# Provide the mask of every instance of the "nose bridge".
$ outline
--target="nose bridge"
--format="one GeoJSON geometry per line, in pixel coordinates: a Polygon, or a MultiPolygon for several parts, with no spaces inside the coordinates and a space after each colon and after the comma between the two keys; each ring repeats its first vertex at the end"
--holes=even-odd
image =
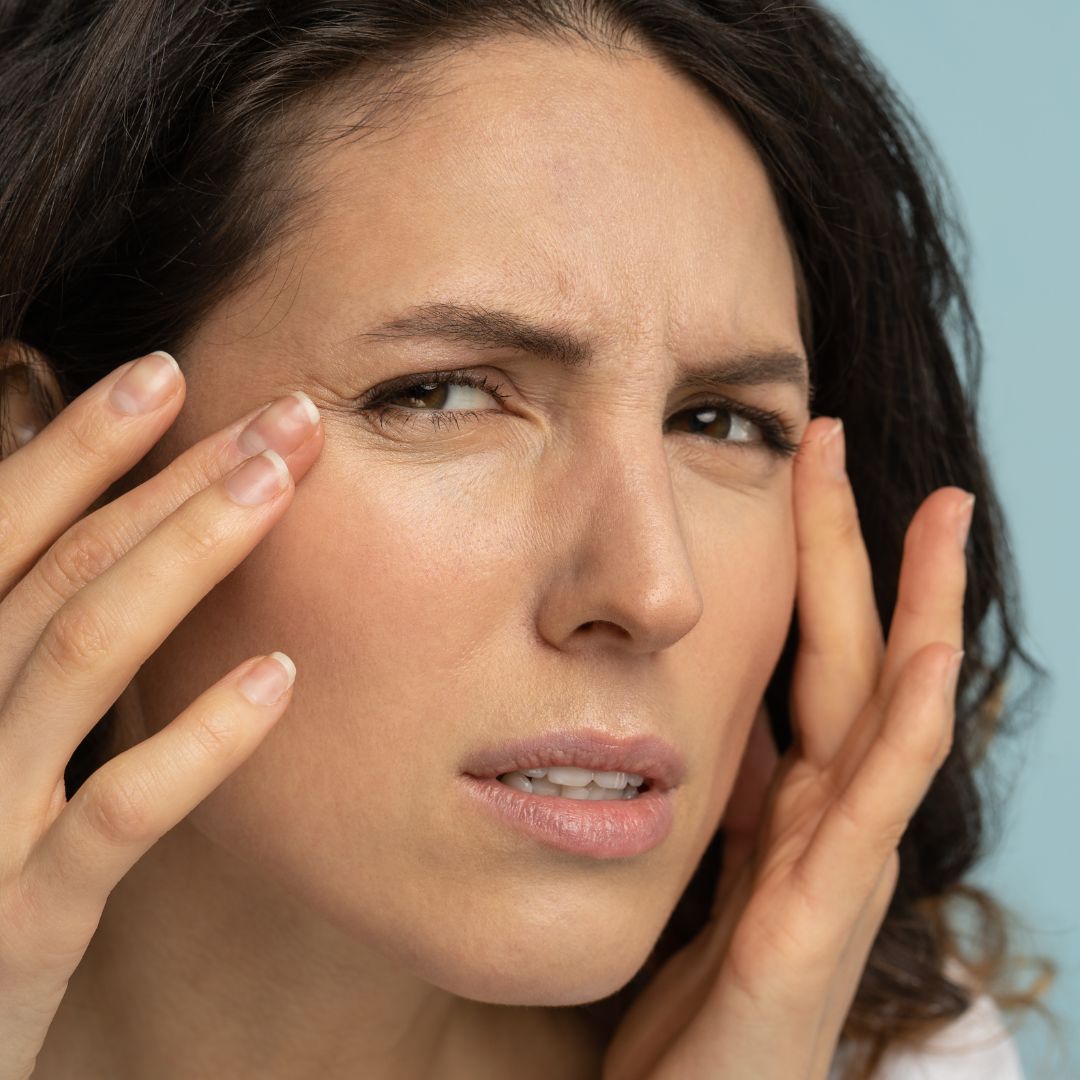
{"type": "Polygon", "coordinates": [[[577,432],[565,468],[558,470],[549,494],[556,509],[550,519],[557,534],[550,537],[554,549],[570,562],[576,611],[581,623],[609,622],[622,628],[644,650],[663,648],[686,634],[701,617],[703,601],[686,543],[685,532],[672,484],[661,424],[649,421],[639,403],[609,410],[603,422],[594,420],[589,432],[577,432]]]}

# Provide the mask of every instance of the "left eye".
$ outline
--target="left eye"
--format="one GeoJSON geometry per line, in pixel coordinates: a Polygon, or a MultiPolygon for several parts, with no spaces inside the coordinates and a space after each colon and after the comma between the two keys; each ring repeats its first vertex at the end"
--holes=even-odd
{"type": "MultiPolygon", "coordinates": [[[[381,424],[411,422],[418,413],[427,413],[431,425],[440,426],[452,421],[457,424],[460,418],[476,419],[476,412],[468,408],[445,409],[447,398],[461,396],[450,393],[452,387],[463,387],[481,391],[501,402],[509,396],[482,374],[460,371],[437,371],[421,376],[408,376],[382,384],[365,394],[356,405],[358,411],[371,413],[381,424]],[[417,403],[433,396],[434,402],[426,406],[390,404],[402,398],[417,403]]],[[[675,416],[691,418],[690,433],[710,439],[718,445],[762,450],[780,457],[791,457],[799,445],[789,439],[793,429],[780,414],[722,400],[711,400],[689,407],[675,416]],[[747,426],[757,429],[757,436],[744,437],[747,426]],[[714,428],[718,437],[709,434],[709,428],[714,428]],[[733,437],[732,432],[743,432],[733,437]]]]}

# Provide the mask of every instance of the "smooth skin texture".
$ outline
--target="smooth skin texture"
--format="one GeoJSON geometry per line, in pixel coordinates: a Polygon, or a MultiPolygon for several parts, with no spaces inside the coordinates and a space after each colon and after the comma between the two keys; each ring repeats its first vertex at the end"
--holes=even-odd
{"type": "Polygon", "coordinates": [[[783,413],[801,450],[794,459],[770,454],[751,421],[702,433],[681,423],[715,394],[673,389],[679,364],[718,361],[751,345],[801,351],[792,256],[760,161],[730,118],[695,86],[646,56],[616,60],[588,50],[514,39],[460,52],[443,66],[444,91],[387,140],[322,148],[303,176],[317,190],[318,214],[254,283],[217,306],[179,358],[186,377],[173,397],[142,418],[110,416],[104,400],[114,372],[0,464],[0,506],[12,507],[0,565],[0,821],[0,945],[8,1073],[21,1076],[43,1038],[36,1077],[228,1076],[412,1078],[822,1076],[896,877],[895,845],[951,740],[952,706],[941,668],[962,641],[963,554],[955,530],[962,490],[938,489],[920,505],[907,534],[898,613],[885,646],[850,488],[820,452],[831,418],[810,419],[805,394],[791,384],[730,387],[730,400],[783,413]],[[552,728],[595,724],[667,737],[689,761],[669,839],[638,859],[597,860],[551,851],[482,817],[458,785],[463,760],[478,748],[552,728]],[[453,299],[560,320],[595,342],[594,364],[574,371],[520,351],[437,341],[373,341],[357,335],[418,301],[453,299]],[[715,919],[635,1006],[607,1055],[567,1007],[614,993],[644,961],[722,816],[740,842],[720,884],[715,919]],[[303,390],[321,414],[311,433],[287,422],[281,453],[294,480],[269,504],[241,509],[222,495],[221,478],[245,455],[230,442],[263,404],[303,390]],[[802,637],[792,698],[799,745],[777,763],[760,704],[796,605],[802,637]],[[122,724],[117,754],[64,806],[63,763],[116,693],[122,724]],[[507,397],[458,386],[395,400],[385,424],[355,403],[381,381],[439,369],[484,373],[507,397]],[[279,649],[296,661],[297,683],[276,706],[244,706],[233,682],[250,660],[279,649]]]}

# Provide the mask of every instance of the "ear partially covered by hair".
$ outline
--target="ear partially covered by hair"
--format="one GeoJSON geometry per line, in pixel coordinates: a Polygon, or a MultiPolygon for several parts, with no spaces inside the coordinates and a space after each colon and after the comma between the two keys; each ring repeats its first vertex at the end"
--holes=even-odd
{"type": "Polygon", "coordinates": [[[37,434],[64,406],[63,394],[50,364],[41,352],[23,343],[8,339],[0,342],[0,458],[7,457],[37,434]]]}

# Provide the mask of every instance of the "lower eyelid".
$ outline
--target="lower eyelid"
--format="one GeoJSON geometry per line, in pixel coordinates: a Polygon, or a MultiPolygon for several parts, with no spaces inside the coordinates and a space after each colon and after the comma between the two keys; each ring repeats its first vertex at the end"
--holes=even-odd
{"type": "MultiPolygon", "coordinates": [[[[372,413],[380,426],[385,426],[387,419],[393,417],[390,423],[410,425],[420,415],[426,415],[430,427],[441,430],[451,426],[458,428],[463,419],[470,423],[478,420],[478,414],[506,412],[499,408],[472,410],[451,410],[423,409],[386,405],[364,410],[372,413]]],[[[743,417],[738,412],[725,408],[720,411],[729,411],[757,429],[758,437],[752,440],[736,439],[716,439],[702,433],[688,432],[672,432],[676,434],[688,435],[698,443],[711,443],[713,447],[734,447],[744,450],[763,450],[771,455],[787,456],[787,452],[778,450],[771,443],[766,432],[758,421],[743,417]]],[[[689,407],[671,415],[675,416],[704,409],[707,405],[689,407]]]]}

